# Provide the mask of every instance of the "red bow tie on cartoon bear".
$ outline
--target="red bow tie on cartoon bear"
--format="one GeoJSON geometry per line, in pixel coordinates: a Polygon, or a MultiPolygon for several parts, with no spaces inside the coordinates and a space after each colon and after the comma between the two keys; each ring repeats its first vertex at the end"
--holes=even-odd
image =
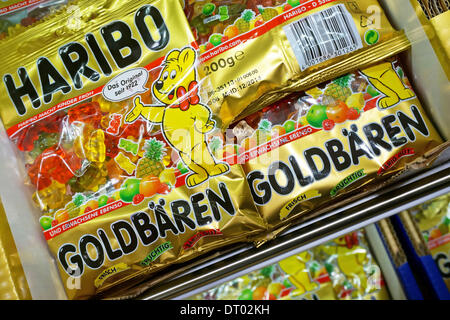
{"type": "Polygon", "coordinates": [[[185,111],[189,109],[190,105],[195,105],[199,103],[200,101],[198,94],[198,85],[197,81],[193,81],[189,84],[187,92],[186,89],[182,86],[178,87],[176,91],[176,97],[180,100],[179,104],[174,104],[170,106],[173,108],[179,108],[183,111],[185,111]]]}

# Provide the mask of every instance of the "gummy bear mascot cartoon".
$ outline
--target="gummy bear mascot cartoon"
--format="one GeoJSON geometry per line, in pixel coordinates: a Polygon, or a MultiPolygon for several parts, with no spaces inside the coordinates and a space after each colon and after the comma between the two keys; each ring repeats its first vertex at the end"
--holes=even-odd
{"type": "Polygon", "coordinates": [[[176,49],[169,52],[162,64],[163,68],[158,78],[152,85],[153,96],[162,104],[154,105],[143,105],[138,95],[134,101],[134,108],[127,114],[125,121],[129,123],[133,122],[141,116],[152,124],[159,124],[167,141],[178,153],[180,157],[191,172],[186,179],[186,186],[191,188],[201,184],[211,177],[221,175],[229,171],[228,163],[216,162],[208,147],[206,134],[215,128],[215,121],[211,119],[211,110],[200,102],[198,91],[197,73],[195,68],[196,58],[196,51],[191,47],[186,47],[181,50],[176,49]]]}
{"type": "Polygon", "coordinates": [[[414,92],[408,88],[407,89],[394,69],[392,63],[386,62],[361,70],[360,70],[368,79],[371,84],[380,92],[385,95],[385,96],[378,101],[378,107],[381,109],[386,109],[391,107],[402,101],[415,97],[414,92]]]}

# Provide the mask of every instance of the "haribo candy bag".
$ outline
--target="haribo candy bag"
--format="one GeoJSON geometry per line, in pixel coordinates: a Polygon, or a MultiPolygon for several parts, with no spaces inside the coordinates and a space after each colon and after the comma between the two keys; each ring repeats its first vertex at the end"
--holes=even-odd
{"type": "Polygon", "coordinates": [[[294,92],[306,89],[394,55],[409,48],[409,42],[403,32],[395,31],[377,0],[362,0],[358,1],[336,0],[329,1],[311,0],[256,0],[234,1],[210,0],[205,1],[189,0],[186,4],[185,12],[199,43],[200,48],[201,72],[209,77],[208,90],[209,103],[213,111],[219,115],[220,124],[223,128],[294,92]]]}
{"type": "Polygon", "coordinates": [[[415,220],[434,259],[449,290],[450,290],[450,271],[449,267],[450,257],[450,195],[448,194],[426,202],[409,210],[409,212],[415,220]]]}
{"type": "Polygon", "coordinates": [[[264,218],[272,229],[295,223],[300,216],[306,218],[312,211],[325,208],[369,187],[378,187],[406,169],[407,165],[440,145],[442,140],[421,105],[398,59],[393,58],[348,74],[305,91],[293,94],[232,125],[232,131],[226,144],[226,150],[237,150],[234,158],[228,151],[227,156],[243,166],[253,198],[264,218]]]}
{"type": "Polygon", "coordinates": [[[195,300],[370,300],[386,300],[390,298],[381,269],[377,263],[370,249],[364,230],[357,230],[311,249],[288,257],[276,263],[225,283],[189,298],[195,300]]]}
{"type": "Polygon", "coordinates": [[[267,228],[253,203],[241,166],[229,163],[211,153],[207,137],[214,135],[220,136],[211,110],[204,102],[203,81],[197,73],[197,47],[179,1],[165,0],[122,2],[79,0],[74,11],[70,6],[44,21],[0,42],[0,55],[3,62],[0,98],[2,106],[0,114],[7,133],[16,147],[27,174],[26,181],[34,192],[32,199],[41,214],[39,220],[50,249],[56,260],[69,299],[119,296],[136,283],[142,282],[152,273],[174,263],[185,261],[216,248],[240,241],[250,241],[267,228]],[[17,46],[17,51],[4,49],[17,46]]]}

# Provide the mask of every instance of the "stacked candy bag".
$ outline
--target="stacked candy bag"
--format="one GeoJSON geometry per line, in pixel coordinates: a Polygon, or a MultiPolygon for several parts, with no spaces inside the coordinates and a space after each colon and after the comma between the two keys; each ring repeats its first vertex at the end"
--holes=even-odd
{"type": "Polygon", "coordinates": [[[271,229],[277,229],[295,222],[298,217],[306,217],[311,211],[326,207],[355,192],[361,192],[366,187],[374,187],[386,182],[395,175],[406,170],[408,164],[441,144],[442,140],[421,105],[398,58],[394,58],[348,74],[305,91],[293,94],[233,124],[223,137],[211,137],[210,145],[213,153],[229,162],[242,164],[255,203],[271,229]]]}
{"type": "Polygon", "coordinates": [[[448,41],[450,33],[448,26],[450,22],[450,2],[446,0],[437,0],[429,1],[417,0],[416,9],[416,13],[422,24],[427,28],[431,44],[441,64],[443,69],[446,73],[448,78],[450,78],[450,69],[448,65],[448,61],[450,58],[450,45],[448,41]],[[420,4],[421,9],[417,8],[420,4]],[[426,19],[422,16],[425,15],[426,19]]]}
{"type": "MultiPolygon", "coordinates": [[[[0,300],[31,299],[31,295],[22,265],[22,262],[15,244],[5,212],[0,202],[0,226],[2,230],[0,240],[0,300]]],[[[0,40],[9,37],[14,36],[21,30],[34,25],[38,22],[52,14],[68,2],[67,0],[51,0],[19,1],[7,1],[3,0],[0,6],[0,40]]]]}
{"type": "Polygon", "coordinates": [[[285,97],[290,93],[306,89],[354,70],[376,62],[408,49],[409,43],[404,34],[392,27],[385,13],[376,0],[347,1],[335,0],[331,1],[303,0],[247,0],[243,1],[201,0],[190,0],[186,2],[185,12],[199,46],[201,66],[199,71],[210,77],[207,91],[211,108],[218,116],[222,128],[259,110],[263,107],[285,97]]]}
{"type": "Polygon", "coordinates": [[[197,48],[179,1],[161,0],[127,3],[81,0],[77,2],[77,24],[66,23],[74,18],[74,12],[67,9],[1,42],[0,54],[5,64],[2,77],[4,85],[0,87],[0,99],[5,107],[0,112],[7,134],[16,147],[18,158],[26,172],[24,180],[33,192],[32,198],[40,213],[39,221],[51,252],[55,257],[69,299],[118,296],[153,273],[174,263],[182,262],[219,247],[242,241],[252,241],[256,235],[266,230],[266,226],[254,205],[241,166],[228,164],[210,153],[206,138],[216,129],[213,114],[204,101],[203,79],[198,76],[197,48]],[[17,55],[4,48],[22,46],[17,55]],[[155,31],[160,34],[157,40],[153,39],[155,31]]]}
{"type": "MultiPolygon", "coordinates": [[[[271,99],[258,102],[258,113],[231,127],[231,132],[236,134],[232,143],[228,143],[229,132],[219,130],[244,110],[250,114],[254,112],[244,104],[225,104],[217,108],[208,91],[210,83],[218,80],[219,72],[204,78],[204,62],[198,54],[199,49],[178,1],[162,0],[128,3],[78,0],[75,24],[71,24],[75,12],[64,9],[30,29],[22,28],[21,32],[0,42],[0,56],[4,65],[0,90],[0,116],[26,173],[24,180],[31,188],[34,202],[40,210],[39,221],[51,252],[55,257],[68,297],[74,299],[128,296],[130,288],[171,264],[184,262],[214,249],[241,241],[267,240],[266,233],[291,222],[330,200],[334,201],[350,191],[404,169],[405,157],[416,158],[440,143],[440,139],[421,108],[397,61],[378,61],[410,46],[403,34],[394,30],[383,14],[381,34],[374,33],[360,51],[343,53],[337,61],[326,61],[329,66],[339,65],[339,74],[358,68],[353,62],[368,54],[365,64],[375,64],[303,93],[298,93],[264,109],[270,100],[298,90],[297,86],[276,88],[271,99]],[[264,155],[278,148],[285,159],[263,163],[264,155]],[[16,53],[6,49],[20,46],[16,53]],[[314,184],[307,192],[302,187],[314,184]],[[363,126],[364,140],[358,126],[363,126]]],[[[338,0],[330,7],[322,4],[302,21],[316,19],[321,12],[340,12],[339,17],[354,25],[362,13],[345,1],[338,0]]],[[[300,18],[309,1],[288,10],[288,18],[300,18]]],[[[302,85],[309,86],[321,79],[304,77],[302,85]]],[[[361,39],[367,32],[366,26],[353,30],[361,39]]],[[[246,77],[242,66],[236,65],[242,80],[246,77]]],[[[363,5],[378,4],[376,0],[365,0],[363,5]]],[[[296,62],[293,52],[287,63],[296,62]]],[[[265,62],[264,72],[273,73],[265,62]]],[[[317,73],[321,64],[312,66],[317,73]]],[[[244,94],[246,99],[253,99],[251,94],[244,94]]]]}
{"type": "Polygon", "coordinates": [[[389,294],[383,279],[382,273],[370,250],[363,230],[358,230],[306,251],[291,256],[279,262],[230,281],[190,298],[196,300],[341,300],[368,299],[385,300],[389,299],[389,294]]]}
{"type": "Polygon", "coordinates": [[[27,281],[15,243],[6,216],[2,203],[0,201],[0,300],[26,300],[31,299],[31,296],[27,281]]]}
{"type": "Polygon", "coordinates": [[[447,286],[450,291],[450,235],[449,231],[450,225],[450,195],[448,194],[423,203],[409,211],[417,223],[419,228],[436,263],[447,286]]]}

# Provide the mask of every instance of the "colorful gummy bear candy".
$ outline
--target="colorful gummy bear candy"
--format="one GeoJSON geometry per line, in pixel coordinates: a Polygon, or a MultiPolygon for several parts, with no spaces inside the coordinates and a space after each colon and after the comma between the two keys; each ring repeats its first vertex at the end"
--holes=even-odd
{"type": "Polygon", "coordinates": [[[139,144],[134,142],[133,141],[121,138],[119,141],[119,148],[131,153],[134,155],[137,155],[139,147],[139,144]]]}
{"type": "Polygon", "coordinates": [[[100,187],[102,185],[106,183],[107,171],[105,165],[102,163],[91,163],[83,174],[79,177],[75,177],[68,182],[70,186],[72,191],[76,192],[91,191],[97,191],[100,187]]]}
{"type": "Polygon", "coordinates": [[[67,152],[63,149],[56,146],[44,150],[36,159],[33,164],[28,166],[28,173],[31,183],[36,186],[39,191],[51,185],[53,180],[65,185],[75,174],[76,171],[80,169],[81,165],[81,160],[72,152],[67,152]]]}
{"type": "Polygon", "coordinates": [[[33,197],[36,204],[42,211],[42,225],[45,230],[63,222],[117,200],[139,202],[144,198],[152,196],[157,192],[168,193],[176,181],[175,172],[180,170],[176,168],[168,169],[176,164],[172,160],[159,127],[155,127],[137,119],[133,124],[123,123],[123,114],[128,110],[127,101],[118,103],[107,101],[100,97],[95,97],[90,101],[81,103],[67,110],[62,110],[20,131],[14,140],[19,149],[24,152],[24,158],[30,183],[36,188],[33,197]],[[144,181],[142,191],[127,197],[120,196],[122,190],[133,181],[140,181],[144,181]],[[139,179],[134,178],[139,172],[139,179]],[[148,191],[150,184],[152,192],[148,191]]]}
{"type": "Polygon", "coordinates": [[[125,155],[121,152],[119,152],[119,153],[114,159],[119,166],[129,174],[131,175],[135,170],[136,169],[136,165],[125,155]]]}
{"type": "Polygon", "coordinates": [[[105,131],[113,135],[117,135],[119,133],[120,123],[121,125],[122,115],[120,114],[114,114],[109,117],[113,119],[109,122],[107,129],[105,131]]]}
{"type": "Polygon", "coordinates": [[[73,108],[68,111],[68,120],[70,124],[76,121],[88,124],[90,124],[95,128],[99,128],[103,115],[102,115],[100,107],[97,102],[93,102],[89,103],[85,103],[77,106],[73,108]]]}
{"type": "Polygon", "coordinates": [[[92,162],[104,162],[106,154],[105,137],[104,130],[98,129],[94,131],[91,131],[88,136],[79,136],[76,138],[74,146],[78,155],[82,157],[84,156],[86,159],[92,162]]]}

